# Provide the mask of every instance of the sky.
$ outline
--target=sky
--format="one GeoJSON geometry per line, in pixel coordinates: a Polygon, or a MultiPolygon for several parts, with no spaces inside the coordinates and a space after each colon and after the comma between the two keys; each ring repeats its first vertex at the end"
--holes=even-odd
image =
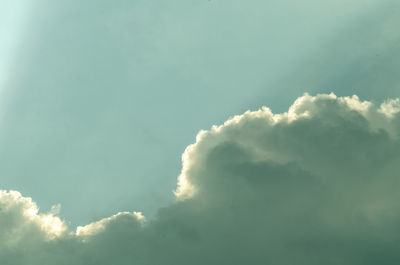
{"type": "Polygon", "coordinates": [[[0,0],[0,191],[1,238],[0,255],[12,264],[125,264],[131,259],[140,258],[139,264],[159,264],[160,260],[173,264],[203,263],[256,264],[268,257],[273,264],[293,264],[293,259],[308,264],[319,264],[324,256],[333,264],[363,264],[385,254],[390,264],[398,237],[389,234],[396,228],[395,183],[399,121],[397,113],[400,88],[397,81],[400,67],[399,4],[392,0],[280,1],[275,0],[127,1],[101,1],[0,0]],[[357,246],[353,253],[345,252],[342,242],[357,246]],[[113,240],[120,242],[124,247],[113,249],[113,240]],[[334,256],[335,251],[344,254],[339,258],[334,256]],[[199,258],[196,247],[205,255],[199,258]],[[294,254],[284,259],[287,250],[294,254]],[[279,175],[286,176],[283,180],[273,178],[279,175]],[[184,255],[176,252],[183,247],[184,255]]]}

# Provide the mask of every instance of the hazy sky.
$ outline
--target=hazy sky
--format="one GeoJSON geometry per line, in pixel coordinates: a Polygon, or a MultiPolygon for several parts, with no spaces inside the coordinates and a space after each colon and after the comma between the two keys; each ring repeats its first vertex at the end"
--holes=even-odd
{"type": "Polygon", "coordinates": [[[398,81],[400,65],[400,5],[390,0],[327,0],[281,1],[275,0],[127,1],[106,1],[0,0],[0,263],[8,265],[118,265],[135,264],[146,265],[263,264],[286,265],[357,265],[398,265],[400,238],[399,178],[400,164],[400,89],[398,81]]]}
{"type": "Polygon", "coordinates": [[[384,99],[399,97],[400,41],[398,7],[395,1],[369,0],[241,1],[237,0],[165,1],[66,1],[34,0],[16,1],[0,0],[0,188],[17,190],[34,199],[44,213],[59,202],[62,206],[60,214],[70,226],[83,225],[122,211],[140,211],[150,220],[159,208],[173,201],[177,178],[181,170],[181,155],[188,145],[195,142],[197,132],[223,122],[234,115],[268,106],[276,113],[286,111],[295,99],[306,92],[312,94],[333,92],[341,96],[359,95],[361,99],[380,104],[384,99]]]}

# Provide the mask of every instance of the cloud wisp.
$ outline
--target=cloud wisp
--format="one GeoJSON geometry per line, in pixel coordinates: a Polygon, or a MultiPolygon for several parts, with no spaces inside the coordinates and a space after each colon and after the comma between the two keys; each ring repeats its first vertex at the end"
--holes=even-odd
{"type": "Polygon", "coordinates": [[[399,256],[397,249],[400,239],[398,235],[400,212],[397,202],[400,198],[398,191],[400,162],[400,109],[398,100],[389,100],[378,106],[357,97],[338,97],[333,94],[312,96],[306,94],[296,100],[286,113],[274,114],[266,107],[231,118],[223,124],[199,133],[195,143],[187,147],[182,157],[182,171],[179,177],[175,203],[159,210],[155,219],[147,220],[139,212],[122,212],[72,231],[65,222],[58,217],[59,205],[47,214],[39,213],[38,207],[32,200],[15,191],[0,191],[0,260],[5,264],[66,264],[70,265],[113,264],[282,264],[395,264],[399,256]]]}

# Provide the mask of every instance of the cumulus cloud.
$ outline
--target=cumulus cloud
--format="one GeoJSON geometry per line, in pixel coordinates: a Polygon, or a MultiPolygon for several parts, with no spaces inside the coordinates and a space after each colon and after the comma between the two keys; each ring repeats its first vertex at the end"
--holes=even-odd
{"type": "Polygon", "coordinates": [[[86,264],[260,264],[397,264],[400,239],[397,232],[400,228],[399,188],[400,152],[399,132],[400,118],[398,100],[390,100],[377,107],[372,102],[360,101],[358,97],[338,97],[333,94],[312,96],[306,94],[296,100],[286,113],[274,114],[266,107],[231,118],[223,124],[199,133],[194,144],[187,147],[182,157],[182,171],[178,179],[175,202],[159,211],[155,219],[147,220],[138,212],[122,212],[72,231],[57,215],[59,205],[47,214],[39,213],[37,204],[15,191],[0,191],[0,258],[4,264],[86,264]]]}

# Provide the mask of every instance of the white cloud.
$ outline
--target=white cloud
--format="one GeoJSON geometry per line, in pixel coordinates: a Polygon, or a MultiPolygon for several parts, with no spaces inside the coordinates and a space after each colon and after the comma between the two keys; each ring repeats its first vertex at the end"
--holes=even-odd
{"type": "Polygon", "coordinates": [[[110,217],[102,219],[99,221],[91,223],[85,226],[78,226],[76,230],[76,235],[81,237],[90,236],[100,233],[106,229],[109,224],[116,221],[120,218],[125,217],[131,218],[135,222],[144,222],[144,216],[139,212],[120,212],[110,217]]]}
{"type": "Polygon", "coordinates": [[[146,220],[139,212],[122,212],[71,231],[57,215],[59,206],[46,214],[38,213],[38,207],[32,200],[15,191],[0,191],[0,258],[8,264],[86,264],[333,264],[396,264],[400,214],[398,189],[400,164],[399,122],[398,99],[385,102],[378,108],[372,102],[361,101],[357,96],[341,98],[333,94],[312,96],[306,94],[296,100],[286,113],[274,114],[266,107],[256,111],[249,111],[207,131],[200,132],[194,144],[187,147],[182,157],[182,169],[176,192],[178,200],[170,206],[161,209],[154,220],[146,220]]]}
{"type": "Polygon", "coordinates": [[[400,112],[400,99],[398,98],[396,99],[392,99],[388,100],[381,104],[379,111],[380,112],[390,117],[399,112],[400,112]]]}

